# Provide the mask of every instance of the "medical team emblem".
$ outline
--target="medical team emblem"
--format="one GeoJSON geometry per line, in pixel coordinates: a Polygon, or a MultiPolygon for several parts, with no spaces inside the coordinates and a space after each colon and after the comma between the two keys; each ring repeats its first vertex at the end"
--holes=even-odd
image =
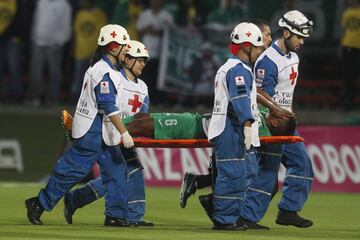
{"type": "Polygon", "coordinates": [[[244,85],[245,85],[245,80],[243,76],[239,76],[235,77],[235,83],[237,86],[244,85]]]}
{"type": "Polygon", "coordinates": [[[108,82],[101,82],[100,87],[101,85],[100,92],[100,93],[105,94],[110,93],[109,84],[108,82]]]}
{"type": "Polygon", "coordinates": [[[257,78],[264,78],[265,76],[265,69],[260,68],[258,69],[257,70],[257,78]]]}

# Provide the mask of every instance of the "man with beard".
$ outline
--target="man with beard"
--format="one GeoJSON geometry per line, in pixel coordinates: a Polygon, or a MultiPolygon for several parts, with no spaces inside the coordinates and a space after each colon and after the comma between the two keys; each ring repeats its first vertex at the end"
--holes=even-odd
{"type": "MultiPolygon", "coordinates": [[[[259,171],[257,175],[246,192],[239,220],[243,224],[250,225],[259,221],[263,218],[271,199],[271,195],[278,172],[280,160],[286,168],[286,174],[283,186],[283,196],[278,205],[279,211],[277,216],[276,223],[282,225],[291,225],[303,228],[309,227],[313,225],[313,221],[299,217],[298,213],[303,207],[308,197],[313,179],[313,173],[311,160],[303,142],[290,144],[265,146],[259,157],[259,171]]],[[[269,99],[272,103],[292,112],[292,104],[294,91],[298,76],[298,71],[299,59],[296,52],[304,43],[304,39],[311,35],[313,27],[313,23],[300,12],[295,9],[284,14],[279,20],[280,36],[258,59],[255,65],[255,75],[258,88],[269,95],[269,99]]],[[[294,135],[300,135],[296,130],[294,135]]]]}
{"type": "MultiPolygon", "coordinates": [[[[202,189],[211,186],[214,180],[214,176],[212,176],[214,164],[213,159],[210,160],[209,174],[203,175],[198,175],[192,172],[186,172],[184,176],[180,193],[180,200],[179,200],[181,208],[185,208],[187,203],[187,199],[196,192],[197,189],[202,189]]],[[[279,118],[278,120],[283,119],[285,123],[289,123],[292,113],[287,112],[271,102],[271,98],[265,93],[259,89],[260,91],[257,92],[257,102],[269,107],[270,109],[266,108],[265,112],[269,112],[269,117],[275,116],[279,118]],[[266,99],[267,96],[270,99],[266,99]],[[288,113],[288,115],[285,114],[288,113]]],[[[263,39],[263,44],[262,48],[266,49],[270,46],[272,41],[271,34],[271,30],[268,21],[261,19],[254,19],[252,22],[259,27],[262,33],[263,39]]],[[[204,209],[209,209],[208,203],[212,200],[212,192],[211,194],[199,196],[199,199],[204,209]]],[[[263,129],[267,129],[266,124],[260,124],[259,132],[269,132],[269,130],[265,131],[263,129]]],[[[272,134],[260,134],[260,136],[270,135],[272,134]]],[[[210,211],[206,210],[207,214],[210,211]]],[[[262,111],[259,112],[262,113],[262,111]]]]}

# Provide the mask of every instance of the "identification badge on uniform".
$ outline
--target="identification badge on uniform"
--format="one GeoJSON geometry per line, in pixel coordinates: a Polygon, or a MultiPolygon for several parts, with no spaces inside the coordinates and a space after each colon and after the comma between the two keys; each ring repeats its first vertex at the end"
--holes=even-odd
{"type": "Polygon", "coordinates": [[[236,77],[235,78],[235,84],[238,86],[245,85],[245,80],[243,76],[238,76],[236,77]]]}
{"type": "Polygon", "coordinates": [[[110,93],[109,84],[109,82],[104,82],[106,81],[100,83],[100,93],[105,94],[106,94],[110,93]]]}
{"type": "Polygon", "coordinates": [[[257,78],[259,78],[263,79],[265,76],[265,69],[260,68],[258,69],[257,70],[257,78]]]}

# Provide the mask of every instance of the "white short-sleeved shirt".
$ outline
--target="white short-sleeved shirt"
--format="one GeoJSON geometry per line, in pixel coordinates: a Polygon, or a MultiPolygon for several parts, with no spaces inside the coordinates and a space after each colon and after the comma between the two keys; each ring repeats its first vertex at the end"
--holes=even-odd
{"type": "MultiPolygon", "coordinates": [[[[166,26],[172,25],[174,21],[172,15],[165,10],[161,10],[159,13],[155,14],[151,9],[146,9],[139,17],[136,27],[137,31],[141,31],[148,27],[152,27],[156,30],[164,30],[166,26]]],[[[161,43],[162,37],[157,35],[145,34],[142,39],[142,41],[149,51],[150,56],[155,59],[159,58],[161,47],[161,43]]]]}

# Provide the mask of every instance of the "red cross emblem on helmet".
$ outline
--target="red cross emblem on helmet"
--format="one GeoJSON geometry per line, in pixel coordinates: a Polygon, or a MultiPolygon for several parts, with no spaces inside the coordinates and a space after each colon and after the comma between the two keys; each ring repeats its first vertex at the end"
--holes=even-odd
{"type": "Polygon", "coordinates": [[[110,35],[114,38],[117,36],[116,32],[114,30],[110,35]]]}

